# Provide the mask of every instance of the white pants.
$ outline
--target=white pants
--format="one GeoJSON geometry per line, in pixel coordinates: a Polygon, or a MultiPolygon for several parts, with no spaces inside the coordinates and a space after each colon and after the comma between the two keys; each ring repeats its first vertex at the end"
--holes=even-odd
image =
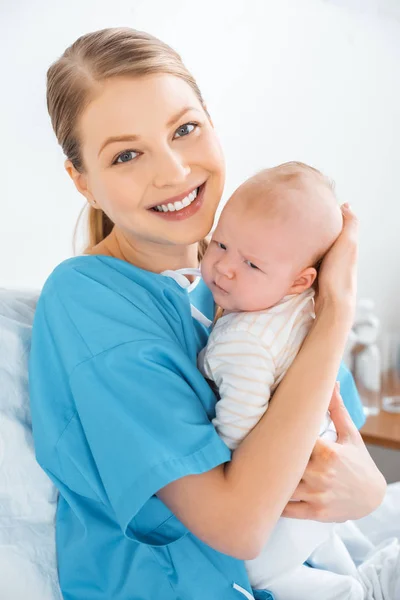
{"type": "MultiPolygon", "coordinates": [[[[308,561],[316,569],[301,565],[271,581],[268,589],[274,593],[276,600],[340,600],[344,599],[367,600],[400,600],[400,483],[389,486],[387,495],[381,506],[369,516],[357,521],[350,521],[336,526],[333,534],[312,553],[308,561]]],[[[290,553],[289,545],[286,554],[290,553]]]]}
{"type": "MultiPolygon", "coordinates": [[[[290,572],[292,572],[308,560],[312,553],[330,538],[335,525],[331,523],[324,523],[315,521],[284,518],[280,518],[260,554],[256,559],[246,562],[246,567],[250,583],[254,589],[270,589],[270,582],[290,572]]],[[[328,413],[324,419],[320,432],[320,438],[329,441],[336,441],[337,437],[336,431],[328,413]]]]}
{"type": "Polygon", "coordinates": [[[309,562],[315,569],[303,565],[270,583],[269,590],[274,594],[275,600],[400,600],[400,546],[398,538],[390,538],[376,546],[369,547],[371,543],[357,528],[353,523],[347,523],[342,528],[349,527],[350,537],[344,538],[349,544],[347,549],[339,535],[335,534],[329,542],[321,545],[310,558],[309,562]],[[358,556],[364,555],[364,559],[357,566],[350,553],[353,548],[358,556]]]}
{"type": "Polygon", "coordinates": [[[341,575],[332,572],[312,568],[302,565],[280,581],[278,579],[274,584],[270,586],[269,590],[273,593],[275,600],[364,600],[364,593],[362,585],[355,579],[351,576],[341,575]]]}
{"type": "MultiPolygon", "coordinates": [[[[349,599],[364,600],[364,589],[362,584],[359,580],[357,569],[344,543],[336,533],[332,532],[328,539],[324,542],[308,557],[307,561],[314,569],[301,564],[289,571],[283,572],[277,577],[260,578],[261,571],[259,571],[257,581],[254,580],[254,565],[250,564],[249,570],[248,563],[253,563],[253,561],[246,563],[251,583],[256,589],[267,589],[273,593],[276,600],[345,600],[349,599]]],[[[290,546],[288,546],[286,554],[291,555],[290,546]]],[[[258,564],[259,569],[262,565],[258,564]]],[[[256,561],[261,557],[257,557],[256,561]]]]}
{"type": "Polygon", "coordinates": [[[280,518],[272,532],[266,544],[256,558],[245,563],[250,583],[254,589],[270,589],[273,581],[292,572],[308,560],[314,551],[331,538],[334,526],[333,524],[284,518],[280,518]]]}

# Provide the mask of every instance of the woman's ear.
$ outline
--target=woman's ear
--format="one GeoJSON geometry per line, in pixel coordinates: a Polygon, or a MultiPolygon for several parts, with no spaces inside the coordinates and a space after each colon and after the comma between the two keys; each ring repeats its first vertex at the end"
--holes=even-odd
{"type": "Polygon", "coordinates": [[[313,284],[317,276],[317,272],[314,267],[310,267],[303,270],[296,278],[287,293],[288,295],[295,294],[299,294],[305,291],[310,288],[313,284]]]}
{"type": "Polygon", "coordinates": [[[86,199],[89,204],[90,204],[95,208],[99,208],[96,206],[96,202],[87,186],[87,178],[86,174],[78,171],[74,166],[71,161],[67,159],[64,164],[65,169],[73,181],[78,192],[82,194],[86,199]]]}

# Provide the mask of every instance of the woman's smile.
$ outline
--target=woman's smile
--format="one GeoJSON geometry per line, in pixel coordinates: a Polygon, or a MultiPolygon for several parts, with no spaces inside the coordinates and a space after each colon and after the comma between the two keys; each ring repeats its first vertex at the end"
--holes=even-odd
{"type": "Polygon", "coordinates": [[[169,220],[183,220],[191,217],[199,210],[202,205],[204,197],[206,182],[204,183],[190,191],[169,199],[162,203],[152,207],[149,210],[153,211],[158,217],[169,220]]]}

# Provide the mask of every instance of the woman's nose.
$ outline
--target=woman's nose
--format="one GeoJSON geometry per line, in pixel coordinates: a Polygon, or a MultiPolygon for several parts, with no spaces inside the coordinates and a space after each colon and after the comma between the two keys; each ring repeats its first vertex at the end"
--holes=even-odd
{"type": "Polygon", "coordinates": [[[184,183],[191,171],[190,167],[186,163],[183,156],[179,153],[170,149],[160,154],[155,165],[154,185],[158,188],[163,188],[169,186],[175,186],[184,183]]]}

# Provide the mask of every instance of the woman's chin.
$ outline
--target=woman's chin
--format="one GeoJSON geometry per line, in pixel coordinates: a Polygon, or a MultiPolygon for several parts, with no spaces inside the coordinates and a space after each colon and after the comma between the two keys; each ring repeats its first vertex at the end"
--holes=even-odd
{"type": "Polygon", "coordinates": [[[212,228],[213,224],[213,216],[205,219],[203,214],[201,219],[196,219],[197,222],[194,221],[186,226],[187,227],[183,226],[181,231],[176,231],[174,237],[173,235],[175,243],[190,245],[199,242],[208,236],[212,228]]]}

